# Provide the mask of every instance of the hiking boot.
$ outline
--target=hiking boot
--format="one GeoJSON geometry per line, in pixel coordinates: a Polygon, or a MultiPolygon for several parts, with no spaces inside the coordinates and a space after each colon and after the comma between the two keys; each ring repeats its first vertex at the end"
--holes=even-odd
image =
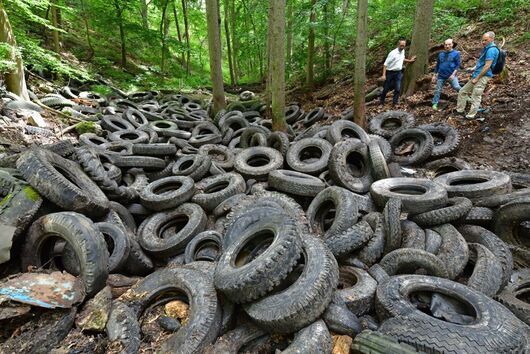
{"type": "Polygon", "coordinates": [[[475,118],[475,116],[469,115],[470,114],[466,115],[465,114],[465,118],[468,120],[474,120],[475,118]]]}
{"type": "Polygon", "coordinates": [[[433,110],[436,111],[438,110],[438,105],[437,104],[433,104],[432,107],[433,110]]]}

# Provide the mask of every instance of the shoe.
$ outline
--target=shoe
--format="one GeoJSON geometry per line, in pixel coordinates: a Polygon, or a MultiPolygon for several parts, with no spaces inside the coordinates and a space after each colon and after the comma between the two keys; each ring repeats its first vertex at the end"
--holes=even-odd
{"type": "Polygon", "coordinates": [[[465,117],[466,115],[464,111],[460,112],[461,111],[456,111],[456,115],[460,116],[465,117]]]}
{"type": "Polygon", "coordinates": [[[475,120],[475,116],[472,116],[468,114],[469,115],[467,115],[464,117],[468,120],[475,120]]]}
{"type": "Polygon", "coordinates": [[[432,107],[433,110],[436,111],[438,110],[438,105],[437,104],[433,104],[432,107]]]}

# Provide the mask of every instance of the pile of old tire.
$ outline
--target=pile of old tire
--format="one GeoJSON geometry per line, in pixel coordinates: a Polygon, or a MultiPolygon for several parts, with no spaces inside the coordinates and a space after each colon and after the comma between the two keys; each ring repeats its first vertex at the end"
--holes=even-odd
{"type": "MultiPolygon", "coordinates": [[[[371,121],[371,135],[352,122],[344,119],[323,126],[318,123],[325,115],[321,107],[305,115],[295,103],[287,108],[290,125],[308,128],[271,133],[271,122],[263,118],[257,103],[248,104],[248,94],[210,120],[207,105],[183,95],[164,95],[149,91],[98,102],[96,116],[106,135],[81,134],[78,147],[65,141],[49,146],[34,147],[16,156],[2,159],[4,167],[0,173],[0,221],[16,228],[9,265],[18,264],[20,270],[58,268],[81,278],[87,295],[74,322],[70,311],[46,330],[55,333],[39,344],[44,351],[64,347],[81,352],[116,349],[133,354],[142,350],[184,353],[254,352],[331,353],[333,344],[344,340],[353,351],[365,353],[402,352],[521,352],[528,348],[529,319],[528,288],[530,282],[529,259],[530,185],[526,175],[468,169],[464,166],[439,166],[434,179],[402,178],[395,149],[419,154],[424,144],[422,139],[392,141],[400,132],[387,133],[388,125],[371,121]],[[176,301],[186,307],[176,315],[167,308],[176,301]],[[86,321],[87,313],[98,316],[99,321],[86,321]]],[[[33,345],[33,337],[14,334],[1,347],[7,352],[33,345]]],[[[401,114],[392,124],[398,125],[411,117],[401,114]]],[[[426,140],[436,132],[419,127],[426,140]]]]}

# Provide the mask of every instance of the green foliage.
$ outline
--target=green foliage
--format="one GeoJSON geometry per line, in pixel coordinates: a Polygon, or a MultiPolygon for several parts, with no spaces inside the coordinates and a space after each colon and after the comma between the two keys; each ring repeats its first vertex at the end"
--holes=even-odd
{"type": "Polygon", "coordinates": [[[17,50],[10,45],[6,43],[0,43],[0,73],[10,72],[16,68],[15,54],[14,51],[17,50]]]}
{"type": "Polygon", "coordinates": [[[86,133],[96,133],[97,131],[97,127],[95,123],[96,122],[89,121],[85,121],[76,124],[75,127],[76,132],[80,135],[86,133]]]}

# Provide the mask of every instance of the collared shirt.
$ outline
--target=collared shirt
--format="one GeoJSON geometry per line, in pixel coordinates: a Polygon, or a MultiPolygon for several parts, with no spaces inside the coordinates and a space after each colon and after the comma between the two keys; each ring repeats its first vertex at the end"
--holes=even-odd
{"type": "Polygon", "coordinates": [[[482,70],[486,63],[486,61],[493,61],[490,67],[484,76],[489,77],[493,77],[492,68],[496,65],[499,54],[499,50],[496,46],[494,42],[491,42],[483,49],[479,58],[477,61],[476,69],[472,75],[472,78],[476,78],[482,70]]]}
{"type": "Polygon", "coordinates": [[[400,52],[398,48],[396,48],[390,52],[387,57],[384,63],[384,64],[387,68],[388,71],[398,71],[402,70],[405,57],[405,51],[404,49],[400,52]]]}
{"type": "Polygon", "coordinates": [[[454,71],[460,69],[460,53],[455,50],[448,51],[450,52],[444,51],[440,52],[438,56],[435,71],[440,79],[448,79],[452,75],[454,71]]]}

